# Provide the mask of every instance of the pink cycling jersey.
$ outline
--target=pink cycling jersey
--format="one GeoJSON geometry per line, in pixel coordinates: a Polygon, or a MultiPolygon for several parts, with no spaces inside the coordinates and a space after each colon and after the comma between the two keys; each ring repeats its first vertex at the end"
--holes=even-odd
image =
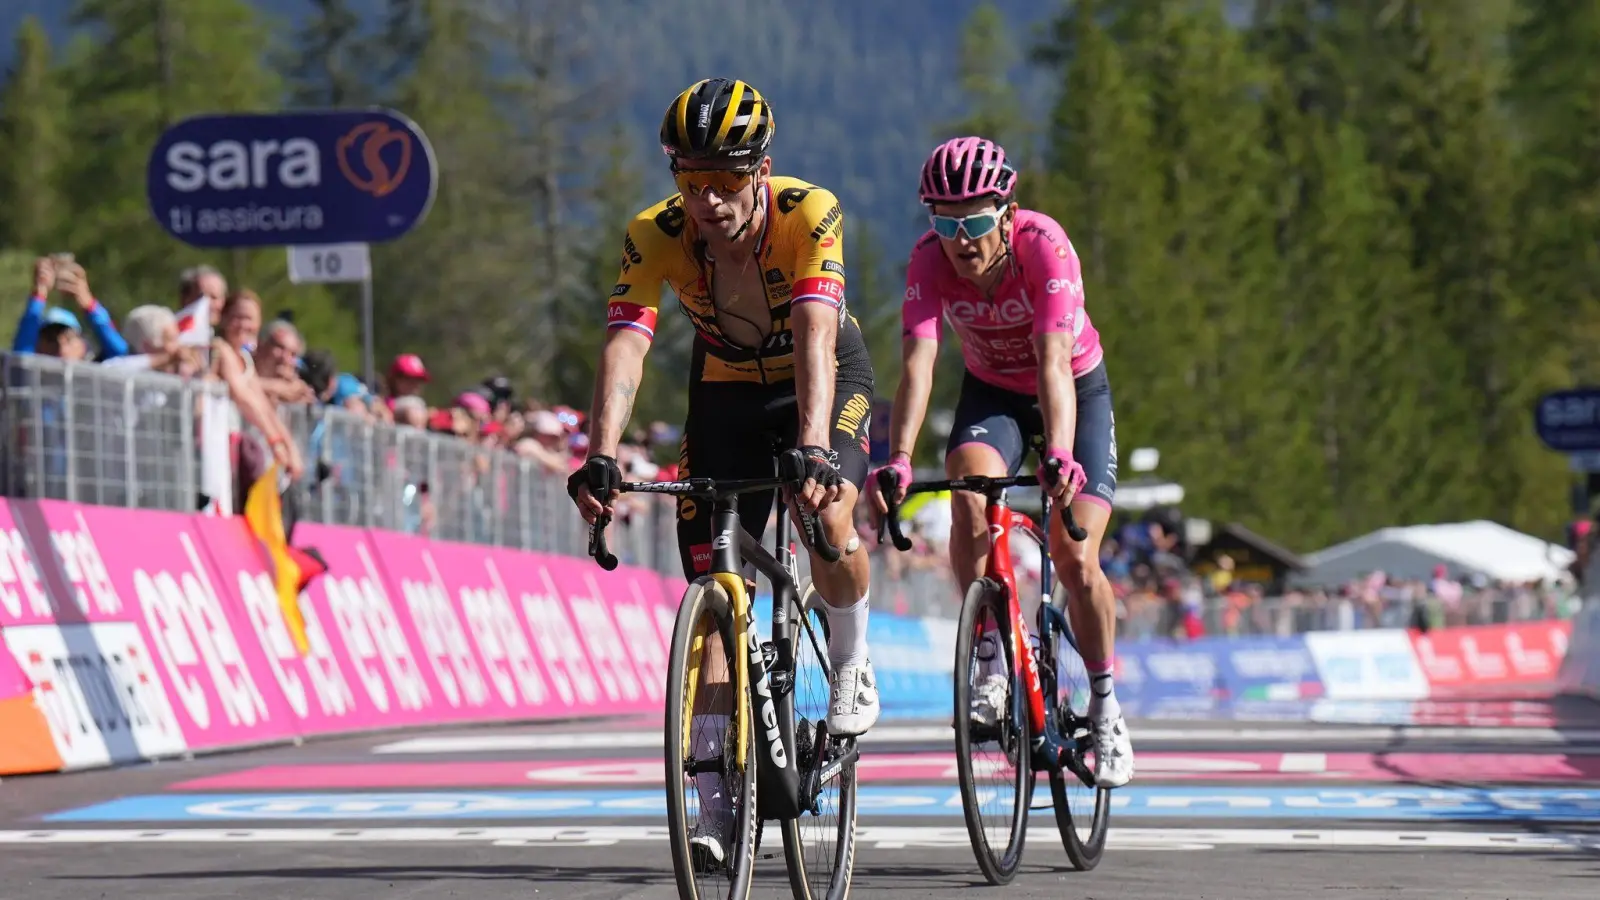
{"type": "Polygon", "coordinates": [[[1031,395],[1037,394],[1037,357],[1033,340],[1037,334],[1069,332],[1074,335],[1072,371],[1075,378],[1092,371],[1104,359],[1098,333],[1091,323],[1085,306],[1079,258],[1061,225],[1043,213],[1018,210],[1012,239],[1015,267],[1002,261],[1007,268],[990,301],[971,283],[957,275],[931,230],[918,242],[910,258],[903,311],[903,334],[908,337],[940,339],[943,319],[948,319],[961,339],[966,368],[975,376],[997,387],[1031,395]]]}

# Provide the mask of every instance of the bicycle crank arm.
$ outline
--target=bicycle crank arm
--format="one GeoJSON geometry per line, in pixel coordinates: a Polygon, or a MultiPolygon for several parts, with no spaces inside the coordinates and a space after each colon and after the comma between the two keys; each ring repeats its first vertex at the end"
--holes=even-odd
{"type": "Polygon", "coordinates": [[[839,777],[845,767],[858,759],[860,754],[859,748],[854,739],[849,739],[844,752],[836,759],[820,770],[816,782],[816,789],[819,794],[821,787],[839,777]]]}

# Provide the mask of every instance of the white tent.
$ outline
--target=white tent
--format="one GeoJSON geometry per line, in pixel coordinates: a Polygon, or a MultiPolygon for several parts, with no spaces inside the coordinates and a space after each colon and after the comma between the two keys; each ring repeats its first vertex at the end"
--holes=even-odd
{"type": "Polygon", "coordinates": [[[1425,580],[1431,578],[1435,565],[1445,565],[1453,578],[1478,574],[1490,579],[1517,581],[1568,578],[1567,567],[1576,558],[1570,550],[1490,521],[1480,520],[1461,523],[1384,528],[1359,538],[1320,550],[1304,558],[1308,568],[1291,579],[1294,584],[1332,586],[1380,570],[1394,577],[1425,580]]]}

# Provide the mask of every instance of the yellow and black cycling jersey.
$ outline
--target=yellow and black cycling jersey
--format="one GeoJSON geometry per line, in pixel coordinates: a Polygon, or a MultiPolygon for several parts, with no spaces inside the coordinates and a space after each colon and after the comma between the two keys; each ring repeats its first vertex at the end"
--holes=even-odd
{"type": "Polygon", "coordinates": [[[772,176],[763,187],[766,213],[755,251],[771,318],[771,331],[758,349],[740,346],[727,337],[718,326],[710,283],[714,265],[696,248],[697,228],[684,210],[682,195],[675,194],[639,213],[628,223],[620,274],[609,301],[608,328],[632,329],[653,339],[657,321],[661,283],[669,286],[697,331],[695,379],[710,382],[748,382],[766,384],[793,381],[794,347],[790,316],[794,304],[821,302],[840,311],[841,331],[837,341],[838,357],[851,359],[861,341],[858,323],[845,312],[845,279],[842,249],[842,211],[834,193],[796,178],[772,176]]]}

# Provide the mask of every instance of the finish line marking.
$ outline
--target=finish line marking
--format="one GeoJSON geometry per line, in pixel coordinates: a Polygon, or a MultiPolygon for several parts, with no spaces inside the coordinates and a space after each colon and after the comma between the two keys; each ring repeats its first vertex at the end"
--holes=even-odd
{"type": "MultiPolygon", "coordinates": [[[[135,844],[375,844],[480,843],[508,847],[599,847],[627,843],[658,843],[667,840],[667,829],[647,826],[523,827],[326,829],[316,828],[213,829],[99,829],[0,831],[0,845],[135,844]]],[[[1265,829],[1177,829],[1112,827],[1108,840],[1109,847],[1125,850],[1209,850],[1230,847],[1287,847],[1316,850],[1388,849],[1493,850],[1517,852],[1600,851],[1600,834],[1563,833],[1533,834],[1511,832],[1265,829]]],[[[879,850],[906,850],[969,847],[969,838],[964,828],[870,826],[858,828],[858,847],[879,850]]],[[[1055,828],[1031,828],[1029,837],[1035,846],[1059,846],[1055,828]]]]}

